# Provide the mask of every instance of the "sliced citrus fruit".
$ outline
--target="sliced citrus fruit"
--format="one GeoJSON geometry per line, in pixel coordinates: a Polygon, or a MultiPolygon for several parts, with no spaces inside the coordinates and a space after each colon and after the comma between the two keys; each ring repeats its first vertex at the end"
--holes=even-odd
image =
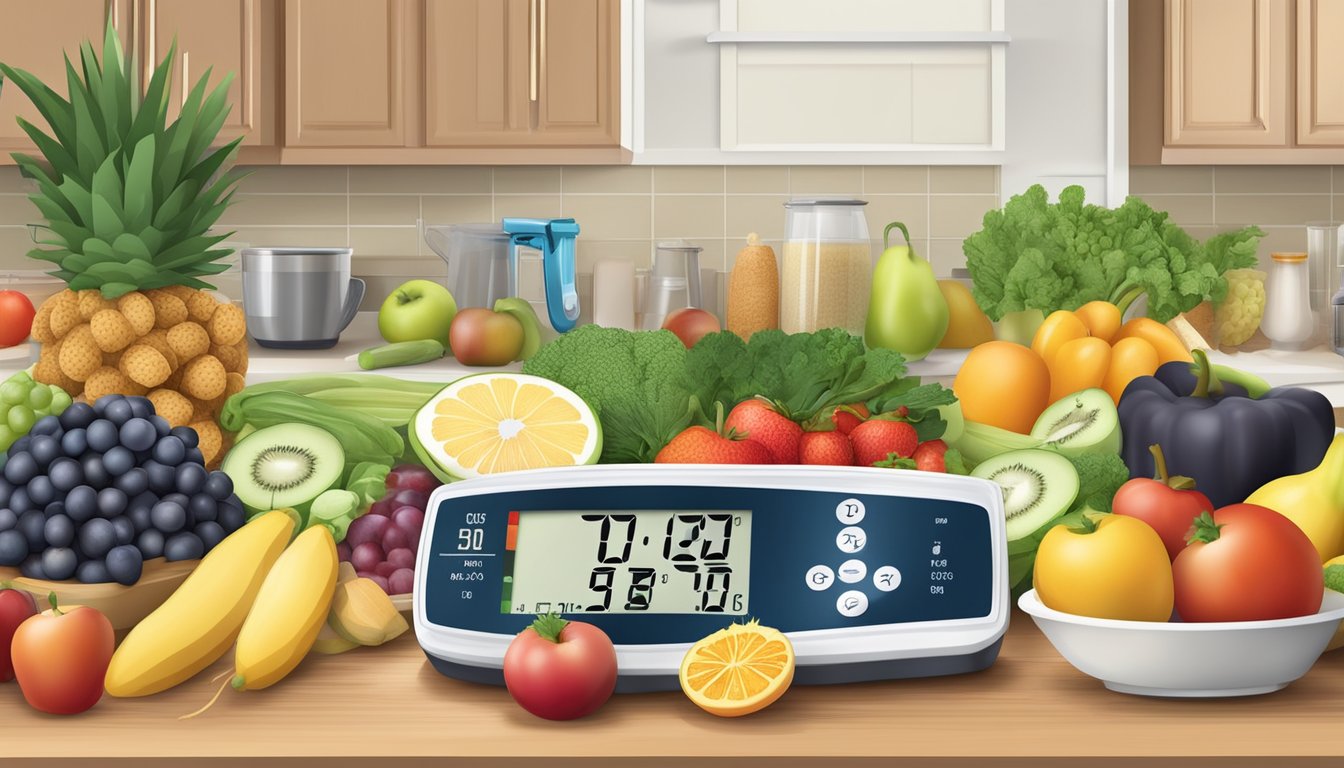
{"type": "Polygon", "coordinates": [[[794,676],[795,660],[793,648],[788,638],[781,632],[752,620],[746,624],[734,624],[695,643],[683,658],[679,673],[680,684],[686,695],[699,707],[718,716],[733,717],[751,714],[773,703],[788,689],[794,676]]]}
{"type": "Polygon", "coordinates": [[[593,410],[574,392],[548,379],[524,374],[502,372],[471,375],[451,383],[428,401],[415,415],[410,442],[420,459],[444,480],[451,480],[508,471],[595,463],[601,451],[601,430],[593,410]]]}

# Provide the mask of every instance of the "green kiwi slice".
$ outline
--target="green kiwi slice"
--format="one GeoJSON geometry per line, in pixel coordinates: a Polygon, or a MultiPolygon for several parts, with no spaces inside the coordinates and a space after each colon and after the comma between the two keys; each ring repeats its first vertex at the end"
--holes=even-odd
{"type": "Polygon", "coordinates": [[[972,471],[972,476],[994,481],[1002,487],[1006,520],[1006,539],[1011,542],[1028,536],[1055,518],[1067,512],[1076,499],[1079,489],[1079,476],[1069,460],[1057,452],[1037,449],[1028,449],[1008,452],[985,460],[972,471]]]}
{"type": "Polygon", "coordinates": [[[1053,449],[1069,457],[1092,453],[1120,453],[1122,436],[1116,407],[1110,395],[1102,389],[1093,388],[1083,390],[1062,398],[1047,408],[1038,418],[1031,432],[1031,436],[1042,441],[1039,447],[1053,449]]]}
{"type": "Polygon", "coordinates": [[[345,454],[338,440],[325,430],[308,425],[292,423],[277,425],[257,430],[235,444],[224,460],[222,470],[233,480],[235,493],[250,512],[258,512],[289,507],[301,508],[338,482],[344,469],[345,454]]]}

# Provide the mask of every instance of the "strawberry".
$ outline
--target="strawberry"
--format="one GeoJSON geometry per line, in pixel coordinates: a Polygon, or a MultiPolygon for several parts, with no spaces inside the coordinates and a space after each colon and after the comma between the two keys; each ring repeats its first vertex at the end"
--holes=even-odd
{"type": "Polygon", "coordinates": [[[832,465],[849,466],[853,464],[853,448],[847,435],[837,430],[836,431],[806,432],[802,434],[799,445],[800,460],[802,464],[815,465],[832,465]]]}
{"type": "Polygon", "coordinates": [[[864,403],[859,402],[846,405],[838,406],[833,410],[830,419],[835,426],[836,431],[846,435],[850,434],[854,428],[871,414],[864,403]]]}
{"type": "Polygon", "coordinates": [[[655,457],[655,463],[726,464],[773,464],[770,450],[763,444],[751,439],[741,439],[732,434],[725,436],[704,426],[690,426],[673,438],[655,457]]]}
{"type": "Polygon", "coordinates": [[[753,440],[766,446],[777,464],[799,464],[799,445],[803,432],[802,427],[778,412],[768,402],[758,399],[751,399],[742,402],[732,409],[724,423],[725,427],[748,439],[753,440]]]}
{"type": "Polygon", "coordinates": [[[911,457],[918,444],[918,436],[913,426],[903,421],[875,418],[865,421],[856,427],[849,435],[855,454],[855,464],[861,466],[870,466],[879,461],[887,459],[890,454],[894,453],[901,457],[911,457]]]}
{"type": "Polygon", "coordinates": [[[947,449],[946,444],[939,439],[922,444],[914,451],[913,458],[917,470],[936,472],[946,472],[946,468],[944,456],[947,449]],[[940,451],[938,445],[943,445],[940,451]]]}

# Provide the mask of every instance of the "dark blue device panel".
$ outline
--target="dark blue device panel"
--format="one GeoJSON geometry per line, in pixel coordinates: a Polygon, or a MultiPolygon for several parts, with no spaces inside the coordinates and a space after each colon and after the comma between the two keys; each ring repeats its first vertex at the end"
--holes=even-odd
{"type": "Polygon", "coordinates": [[[532,615],[504,613],[507,535],[510,513],[543,514],[547,511],[750,510],[749,604],[743,612],[678,614],[589,612],[569,615],[599,625],[616,644],[691,643],[735,621],[751,617],[785,632],[984,617],[990,614],[993,596],[992,549],[988,512],[981,506],[960,501],[770,488],[657,486],[618,486],[506,492],[444,500],[440,505],[430,540],[420,556],[428,558],[424,613],[430,624],[500,634],[514,635],[534,620],[532,615]],[[854,514],[855,499],[862,504],[861,519],[854,514]]]}

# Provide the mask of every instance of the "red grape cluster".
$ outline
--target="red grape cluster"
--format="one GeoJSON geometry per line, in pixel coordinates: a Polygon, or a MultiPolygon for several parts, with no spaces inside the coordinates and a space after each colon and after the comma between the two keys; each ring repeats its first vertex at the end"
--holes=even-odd
{"type": "Polygon", "coordinates": [[[430,493],[440,484],[437,478],[425,468],[414,465],[402,465],[393,469],[386,478],[387,494],[371,506],[369,512],[351,523],[344,541],[338,545],[339,560],[351,562],[359,576],[371,579],[390,595],[410,594],[413,588],[415,561],[425,517],[425,511],[430,493]]]}

